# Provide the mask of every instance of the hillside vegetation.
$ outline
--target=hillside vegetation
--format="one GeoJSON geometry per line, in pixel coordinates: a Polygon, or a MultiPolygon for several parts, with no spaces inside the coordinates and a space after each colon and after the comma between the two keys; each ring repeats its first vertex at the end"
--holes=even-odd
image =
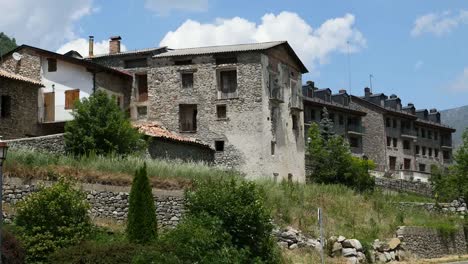
{"type": "Polygon", "coordinates": [[[462,134],[465,129],[468,128],[468,105],[456,108],[441,111],[441,117],[442,123],[449,125],[457,130],[453,135],[453,145],[457,148],[462,142],[462,134]]]}

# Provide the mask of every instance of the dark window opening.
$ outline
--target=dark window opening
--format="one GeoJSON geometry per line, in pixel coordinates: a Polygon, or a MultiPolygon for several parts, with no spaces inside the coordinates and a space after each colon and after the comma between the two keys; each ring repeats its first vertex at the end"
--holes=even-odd
{"type": "Polygon", "coordinates": [[[138,68],[142,67],[143,68],[148,66],[148,62],[146,58],[138,58],[140,59],[135,59],[125,60],[124,63],[124,68],[138,68]]]}
{"type": "Polygon", "coordinates": [[[350,137],[349,141],[350,145],[350,147],[354,148],[358,148],[359,146],[359,139],[355,137],[350,137]]]}
{"type": "Polygon", "coordinates": [[[438,140],[438,132],[434,132],[434,140],[438,140]]]}
{"type": "Polygon", "coordinates": [[[180,130],[183,132],[195,132],[197,129],[197,105],[187,104],[182,104],[180,105],[179,106],[179,114],[180,130]]]}
{"type": "Polygon", "coordinates": [[[219,73],[220,81],[220,86],[219,88],[221,95],[220,99],[223,99],[237,97],[237,71],[235,70],[231,70],[227,71],[222,71],[219,73]]]}
{"type": "Polygon", "coordinates": [[[298,119],[297,115],[293,114],[292,117],[292,129],[296,131],[297,130],[299,129],[298,124],[298,119]]]}
{"type": "Polygon", "coordinates": [[[395,119],[393,119],[393,128],[397,128],[397,120],[395,119]]]}
{"type": "Polygon", "coordinates": [[[11,98],[12,97],[3,95],[2,97],[1,95],[0,108],[0,116],[3,118],[9,118],[11,115],[11,98]]]}
{"type": "Polygon", "coordinates": [[[339,115],[339,125],[343,125],[344,123],[344,119],[343,115],[339,115]]]}
{"type": "Polygon", "coordinates": [[[418,154],[420,153],[420,148],[417,144],[415,147],[415,153],[418,154]]]}
{"type": "Polygon", "coordinates": [[[226,105],[218,105],[216,106],[217,118],[219,119],[223,119],[227,118],[227,109],[226,105]]]}
{"type": "Polygon", "coordinates": [[[426,165],[424,164],[419,164],[419,171],[421,172],[425,172],[426,170],[426,165]]]}
{"type": "Polygon", "coordinates": [[[393,147],[396,148],[398,143],[398,139],[397,138],[393,138],[393,147]]]}
{"type": "Polygon", "coordinates": [[[437,158],[438,158],[439,154],[439,150],[438,149],[434,149],[434,157],[437,158]]]}
{"type": "Polygon", "coordinates": [[[421,137],[424,138],[426,137],[426,133],[425,129],[421,129],[421,137]]]}
{"type": "Polygon", "coordinates": [[[186,88],[189,89],[193,88],[194,77],[193,73],[183,73],[181,74],[182,82],[182,88],[186,88]]]}
{"type": "Polygon", "coordinates": [[[230,64],[237,63],[237,57],[228,57],[224,58],[216,58],[216,63],[217,65],[224,64],[230,64]]]}
{"type": "Polygon", "coordinates": [[[408,140],[404,140],[403,143],[403,149],[408,150],[410,149],[410,141],[408,140]]]}
{"type": "Polygon", "coordinates": [[[178,60],[174,61],[174,65],[190,65],[192,64],[192,60],[190,59],[188,60],[178,60]]]}
{"type": "Polygon", "coordinates": [[[391,142],[392,138],[391,137],[387,137],[387,147],[390,147],[391,146],[391,142]]]}
{"type": "Polygon", "coordinates": [[[225,142],[223,141],[215,141],[215,150],[218,151],[224,151],[225,142]]]}
{"type": "Polygon", "coordinates": [[[138,95],[138,101],[140,102],[144,102],[148,100],[148,87],[147,74],[139,74],[135,75],[137,83],[138,95]]]}
{"type": "Polygon", "coordinates": [[[449,160],[450,159],[450,155],[449,151],[443,151],[443,157],[445,160],[449,160]]]}
{"type": "Polygon", "coordinates": [[[146,117],[147,115],[147,106],[140,106],[136,108],[138,109],[137,110],[138,118],[146,117]]]}
{"type": "Polygon", "coordinates": [[[432,156],[432,148],[428,148],[428,156],[432,156]]]}
{"type": "Polygon", "coordinates": [[[411,159],[404,159],[404,169],[406,170],[410,170],[411,168],[411,159]]]}
{"type": "Polygon", "coordinates": [[[426,147],[422,147],[422,155],[425,156],[426,154],[426,147]]]}
{"type": "Polygon", "coordinates": [[[316,120],[316,111],[312,109],[310,112],[310,116],[312,121],[315,120],[316,120]]]}
{"type": "Polygon", "coordinates": [[[390,118],[386,118],[386,127],[391,127],[391,119],[390,118]]]}
{"type": "Polygon", "coordinates": [[[276,142],[272,141],[271,142],[271,155],[275,155],[275,152],[276,142]]]}
{"type": "Polygon", "coordinates": [[[48,63],[48,72],[56,72],[57,70],[57,60],[54,58],[49,58],[47,59],[48,63]]]}
{"type": "Polygon", "coordinates": [[[390,156],[389,159],[389,164],[390,170],[395,170],[396,168],[396,157],[390,156]]]}
{"type": "Polygon", "coordinates": [[[432,139],[432,131],[430,130],[428,130],[428,139],[432,139]]]}

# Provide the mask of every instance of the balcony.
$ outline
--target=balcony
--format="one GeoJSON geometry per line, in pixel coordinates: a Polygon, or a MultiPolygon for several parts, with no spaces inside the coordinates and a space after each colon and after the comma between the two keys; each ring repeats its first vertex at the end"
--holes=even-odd
{"type": "Polygon", "coordinates": [[[347,133],[350,134],[362,136],[365,132],[363,127],[361,125],[353,124],[348,124],[347,129],[347,133]]]}
{"type": "Polygon", "coordinates": [[[403,128],[401,130],[401,136],[402,138],[417,139],[417,135],[415,131],[411,129],[403,128]]]}

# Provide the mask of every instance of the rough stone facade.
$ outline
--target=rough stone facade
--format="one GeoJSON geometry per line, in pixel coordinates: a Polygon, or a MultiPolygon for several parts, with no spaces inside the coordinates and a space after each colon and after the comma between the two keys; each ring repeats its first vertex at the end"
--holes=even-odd
{"type": "Polygon", "coordinates": [[[215,153],[215,163],[240,170],[250,178],[264,177],[305,181],[303,112],[292,107],[292,91],[300,94],[301,80],[301,73],[297,66],[288,61],[290,56],[279,46],[275,52],[252,52],[234,53],[235,63],[216,64],[216,55],[201,55],[182,58],[177,58],[192,61],[189,65],[175,65],[173,58],[155,58],[149,77],[149,119],[159,121],[171,131],[177,131],[181,134],[188,134],[210,144],[216,149],[216,141],[223,142],[224,146],[215,153]],[[237,97],[226,99],[219,99],[219,73],[224,70],[235,70],[237,81],[237,97]],[[186,132],[182,131],[180,125],[180,105],[196,105],[196,131],[186,132]],[[282,100],[271,100],[269,88],[270,75],[275,77],[282,92],[282,100]],[[181,74],[193,72],[193,88],[182,88],[181,74]],[[217,118],[217,108],[220,104],[226,107],[226,117],[217,118]]]}
{"type": "Polygon", "coordinates": [[[38,101],[37,99],[40,86],[26,82],[4,78],[0,76],[0,96],[3,98],[9,98],[9,108],[7,105],[0,106],[0,108],[4,108],[4,110],[9,112],[9,116],[0,116],[0,135],[5,139],[7,139],[32,136],[40,133],[40,129],[38,125],[38,101]]]}
{"type": "Polygon", "coordinates": [[[410,192],[415,193],[429,197],[432,197],[433,192],[430,184],[418,181],[410,181],[398,179],[383,178],[377,177],[376,176],[375,181],[375,185],[386,189],[398,191],[403,192],[410,192]]]}
{"type": "Polygon", "coordinates": [[[198,144],[192,144],[184,142],[179,142],[168,140],[161,138],[152,138],[149,143],[148,150],[149,155],[154,159],[169,159],[171,160],[178,159],[186,161],[203,162],[210,164],[214,162],[214,152],[211,148],[202,146],[198,144]]]}
{"type": "MultiPolygon", "coordinates": [[[[128,211],[128,200],[130,187],[114,186],[109,186],[97,184],[82,184],[81,189],[86,193],[87,199],[91,206],[90,214],[92,218],[109,219],[121,223],[126,222],[128,211]]],[[[184,199],[182,191],[170,191],[153,189],[153,193],[155,201],[158,224],[161,228],[175,227],[184,214],[184,199]]],[[[14,207],[16,203],[22,200],[31,193],[38,190],[40,186],[48,186],[54,183],[52,182],[36,181],[26,182],[18,178],[6,178],[3,186],[4,190],[3,202],[14,207]]],[[[15,215],[7,215],[10,220],[15,215]]]]}
{"type": "Polygon", "coordinates": [[[42,151],[59,154],[65,154],[65,146],[64,141],[63,134],[56,134],[52,135],[49,135],[37,137],[29,138],[23,138],[19,139],[7,140],[6,141],[8,145],[11,149],[24,149],[31,150],[42,151]]]}
{"type": "Polygon", "coordinates": [[[3,56],[2,68],[6,69],[11,72],[36,80],[41,81],[41,59],[34,51],[30,50],[22,50],[17,52],[20,53],[22,57],[20,61],[16,61],[12,56],[3,56]]]}
{"type": "Polygon", "coordinates": [[[435,229],[420,227],[413,227],[405,226],[399,228],[396,233],[397,237],[401,239],[404,244],[404,248],[420,258],[437,258],[446,255],[467,254],[467,242],[463,228],[461,228],[453,234],[443,234],[435,229]]]}

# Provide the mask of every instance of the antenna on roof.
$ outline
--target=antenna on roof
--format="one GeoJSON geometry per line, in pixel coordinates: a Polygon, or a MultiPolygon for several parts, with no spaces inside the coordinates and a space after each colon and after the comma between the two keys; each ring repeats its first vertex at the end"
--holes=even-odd
{"type": "Polygon", "coordinates": [[[372,80],[373,76],[371,73],[369,76],[370,88],[371,94],[373,89],[372,83],[372,80]]]}
{"type": "Polygon", "coordinates": [[[15,51],[12,55],[12,58],[13,56],[14,60],[19,61],[22,59],[22,55],[20,53],[16,52],[15,51]]]}

